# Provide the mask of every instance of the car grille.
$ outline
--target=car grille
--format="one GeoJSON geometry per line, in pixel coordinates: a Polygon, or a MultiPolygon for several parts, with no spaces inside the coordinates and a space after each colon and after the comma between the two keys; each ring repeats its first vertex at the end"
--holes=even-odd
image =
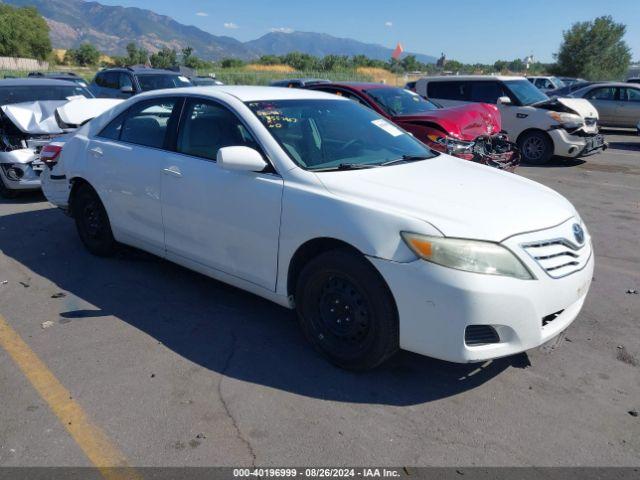
{"type": "Polygon", "coordinates": [[[523,249],[530,255],[547,274],[553,278],[560,278],[571,274],[582,269],[588,261],[591,255],[591,249],[590,242],[586,241],[584,245],[579,246],[566,239],[555,239],[544,241],[527,243],[522,245],[523,249]]]}
{"type": "Polygon", "coordinates": [[[489,325],[468,325],[465,330],[465,343],[470,346],[475,346],[489,344],[499,343],[499,336],[494,328],[489,325]]]}

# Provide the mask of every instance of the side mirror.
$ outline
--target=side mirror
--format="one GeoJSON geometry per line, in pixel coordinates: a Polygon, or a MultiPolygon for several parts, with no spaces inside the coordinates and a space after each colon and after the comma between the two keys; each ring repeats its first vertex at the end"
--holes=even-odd
{"type": "Polygon", "coordinates": [[[219,149],[217,156],[217,163],[223,168],[227,170],[253,172],[262,172],[268,165],[260,153],[254,149],[244,146],[232,146],[219,149]]]}
{"type": "Polygon", "coordinates": [[[120,92],[124,94],[133,94],[134,92],[134,90],[132,86],[124,86],[120,88],[120,92]]]}
{"type": "Polygon", "coordinates": [[[511,99],[510,98],[506,96],[502,96],[497,99],[497,104],[500,105],[511,105],[512,103],[511,99]]]}

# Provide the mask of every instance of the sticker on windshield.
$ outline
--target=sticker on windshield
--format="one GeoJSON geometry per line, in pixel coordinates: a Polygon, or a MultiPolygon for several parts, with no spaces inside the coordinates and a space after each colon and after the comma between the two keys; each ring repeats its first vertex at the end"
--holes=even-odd
{"type": "Polygon", "coordinates": [[[383,119],[378,119],[370,122],[375,125],[394,137],[397,137],[403,135],[402,131],[392,124],[383,119]]]}

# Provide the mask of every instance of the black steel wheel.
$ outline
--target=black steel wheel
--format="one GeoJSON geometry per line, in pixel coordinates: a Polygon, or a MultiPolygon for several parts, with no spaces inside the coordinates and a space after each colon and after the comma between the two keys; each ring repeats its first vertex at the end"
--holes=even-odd
{"type": "Polygon", "coordinates": [[[302,329],[311,343],[333,363],[344,368],[356,370],[366,370],[376,367],[398,350],[398,320],[394,300],[384,280],[372,265],[362,256],[347,250],[334,250],[322,254],[308,263],[303,269],[297,283],[295,299],[302,329]]]}
{"type": "Polygon", "coordinates": [[[88,250],[95,255],[102,256],[110,256],[116,251],[117,244],[113,236],[108,216],[106,211],[97,193],[89,185],[85,184],[80,186],[74,194],[72,201],[72,211],[78,232],[83,243],[88,250]]]}

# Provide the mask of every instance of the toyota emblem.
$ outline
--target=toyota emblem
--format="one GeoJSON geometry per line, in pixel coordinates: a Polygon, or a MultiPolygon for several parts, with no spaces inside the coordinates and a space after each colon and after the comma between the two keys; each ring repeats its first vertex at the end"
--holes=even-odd
{"type": "Polygon", "coordinates": [[[577,244],[583,244],[585,239],[585,236],[584,231],[580,224],[575,223],[572,228],[575,240],[579,243],[577,244]]]}

